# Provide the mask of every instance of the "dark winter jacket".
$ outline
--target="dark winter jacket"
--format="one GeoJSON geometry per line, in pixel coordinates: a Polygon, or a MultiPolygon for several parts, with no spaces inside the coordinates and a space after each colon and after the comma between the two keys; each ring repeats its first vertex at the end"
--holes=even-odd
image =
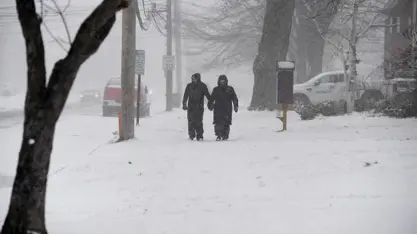
{"type": "Polygon", "coordinates": [[[213,123],[217,124],[232,125],[232,117],[233,107],[237,110],[238,106],[238,99],[235,91],[233,87],[228,85],[228,80],[225,75],[221,75],[218,79],[218,86],[214,88],[208,106],[210,110],[214,110],[213,117],[213,123]],[[221,85],[222,79],[225,83],[225,85],[221,85]]]}
{"type": "Polygon", "coordinates": [[[206,84],[201,81],[201,76],[198,72],[192,76],[198,81],[195,83],[191,82],[186,86],[183,97],[183,106],[187,108],[187,116],[189,121],[196,122],[201,122],[203,118],[204,108],[204,96],[210,101],[210,94],[206,85],[206,84]]]}

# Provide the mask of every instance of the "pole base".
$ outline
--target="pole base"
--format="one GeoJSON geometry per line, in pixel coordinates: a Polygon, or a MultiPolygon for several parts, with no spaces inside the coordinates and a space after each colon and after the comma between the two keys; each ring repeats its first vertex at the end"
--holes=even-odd
{"type": "Polygon", "coordinates": [[[275,117],[277,118],[281,121],[283,126],[281,132],[287,130],[287,117],[288,105],[286,104],[282,104],[282,114],[284,115],[275,117]]]}

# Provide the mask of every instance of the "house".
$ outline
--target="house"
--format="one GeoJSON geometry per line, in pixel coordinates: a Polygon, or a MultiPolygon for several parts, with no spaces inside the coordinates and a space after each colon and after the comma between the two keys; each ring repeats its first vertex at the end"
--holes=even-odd
{"type": "Polygon", "coordinates": [[[410,37],[410,31],[416,32],[417,16],[417,0],[389,0],[391,1],[388,5],[388,7],[383,10],[383,13],[387,15],[384,42],[384,75],[386,79],[393,78],[393,73],[399,67],[392,64],[399,60],[398,59],[405,49],[415,45],[415,43],[412,43],[412,37],[410,37]]]}

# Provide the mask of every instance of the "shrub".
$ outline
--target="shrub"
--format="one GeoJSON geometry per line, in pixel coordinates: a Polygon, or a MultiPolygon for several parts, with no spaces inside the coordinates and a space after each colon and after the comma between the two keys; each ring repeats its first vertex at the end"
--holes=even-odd
{"type": "Polygon", "coordinates": [[[300,113],[299,113],[302,120],[311,120],[318,116],[320,114],[324,116],[332,116],[342,114],[346,113],[345,112],[344,103],[342,103],[331,101],[326,101],[315,105],[311,104],[307,105],[304,105],[300,113]]]}
{"type": "Polygon", "coordinates": [[[374,109],[374,113],[379,113],[383,115],[395,118],[404,118],[417,117],[417,90],[407,93],[400,94],[395,97],[394,100],[384,100],[376,104],[374,109]]]}

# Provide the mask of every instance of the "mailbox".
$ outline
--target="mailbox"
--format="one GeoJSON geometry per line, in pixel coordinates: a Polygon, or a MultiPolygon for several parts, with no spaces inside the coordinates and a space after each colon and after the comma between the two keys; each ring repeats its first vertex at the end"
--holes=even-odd
{"type": "Polygon", "coordinates": [[[286,104],[290,105],[293,104],[294,94],[293,96],[294,76],[295,66],[295,62],[291,61],[283,61],[277,63],[277,80],[276,85],[277,83],[277,104],[286,104]]]}

